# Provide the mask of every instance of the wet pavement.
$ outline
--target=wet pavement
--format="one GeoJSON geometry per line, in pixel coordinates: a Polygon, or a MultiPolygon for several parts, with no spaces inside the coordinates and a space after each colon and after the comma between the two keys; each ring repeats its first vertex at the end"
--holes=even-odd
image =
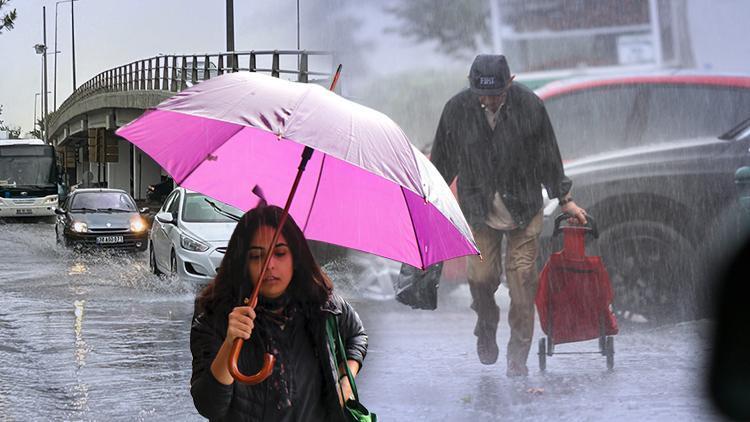
{"type": "MultiPolygon", "coordinates": [[[[178,280],[159,278],[148,273],[147,255],[117,256],[75,253],[56,247],[52,224],[0,224],[0,298],[0,420],[199,420],[189,393],[190,361],[189,326],[193,308],[194,288],[178,280]]],[[[556,355],[547,359],[548,372],[540,374],[535,353],[537,334],[529,361],[529,378],[507,379],[502,356],[508,336],[507,321],[503,313],[498,337],[502,355],[496,365],[482,366],[476,357],[468,290],[464,285],[441,293],[438,311],[414,311],[391,300],[374,300],[372,294],[344,283],[340,287],[358,309],[370,336],[369,353],[358,381],[363,402],[384,421],[427,420],[475,421],[494,420],[714,420],[718,419],[706,398],[704,368],[710,345],[711,323],[703,321],[658,326],[624,325],[615,340],[615,369],[608,372],[603,355],[556,355]]],[[[558,346],[556,351],[597,350],[596,341],[558,346]]],[[[329,267],[334,279],[356,279],[358,275],[344,274],[350,266],[342,264],[329,267]]],[[[502,286],[497,296],[503,310],[507,312],[507,291],[502,286]]]]}

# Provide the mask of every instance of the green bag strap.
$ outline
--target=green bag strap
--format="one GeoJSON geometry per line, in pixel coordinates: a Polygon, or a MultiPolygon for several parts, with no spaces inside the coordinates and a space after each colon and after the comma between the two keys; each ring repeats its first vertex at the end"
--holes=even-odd
{"type": "Polygon", "coordinates": [[[340,381],[341,375],[338,368],[339,360],[339,355],[342,359],[344,368],[356,401],[359,401],[358,394],[354,378],[348,366],[344,346],[338,327],[335,314],[327,317],[326,328],[330,348],[334,354],[334,360],[336,364],[336,368],[339,387],[341,390],[341,385],[340,381]]]}

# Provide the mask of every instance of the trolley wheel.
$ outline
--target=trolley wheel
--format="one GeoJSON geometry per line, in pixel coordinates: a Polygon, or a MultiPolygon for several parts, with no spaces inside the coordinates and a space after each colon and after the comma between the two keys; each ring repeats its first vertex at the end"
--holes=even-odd
{"type": "Polygon", "coordinates": [[[611,335],[606,337],[605,346],[607,368],[611,370],[614,366],[614,353],[615,355],[614,346],[614,339],[611,335]]]}
{"type": "Polygon", "coordinates": [[[542,373],[546,370],[546,339],[542,337],[539,341],[538,346],[538,350],[539,368],[542,373]]]}
{"type": "Polygon", "coordinates": [[[554,346],[555,346],[551,338],[552,337],[547,337],[546,340],[546,348],[547,356],[553,356],[554,352],[554,346]]]}

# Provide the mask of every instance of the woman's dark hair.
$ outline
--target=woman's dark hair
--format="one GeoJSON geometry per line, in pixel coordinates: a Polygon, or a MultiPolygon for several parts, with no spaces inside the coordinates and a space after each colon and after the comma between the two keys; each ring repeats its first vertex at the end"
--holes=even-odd
{"type": "MultiPolygon", "coordinates": [[[[276,206],[260,206],[247,211],[239,221],[233,232],[217,275],[198,295],[197,303],[202,309],[228,313],[234,307],[240,305],[242,300],[250,296],[254,286],[249,277],[248,264],[249,249],[252,238],[261,226],[278,227],[283,210],[276,206]]],[[[287,291],[293,300],[320,306],[326,301],[333,289],[332,283],[316,262],[302,231],[289,215],[281,231],[292,254],[294,269],[293,276],[287,291]]]]}

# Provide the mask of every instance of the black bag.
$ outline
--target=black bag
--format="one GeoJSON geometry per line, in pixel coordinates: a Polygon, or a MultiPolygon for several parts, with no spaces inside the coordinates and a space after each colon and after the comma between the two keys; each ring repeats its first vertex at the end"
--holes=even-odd
{"type": "Polygon", "coordinates": [[[347,374],[338,374],[339,390],[340,388],[340,381],[343,375],[347,375],[354,397],[346,400],[344,406],[343,411],[348,421],[355,422],[377,422],[376,414],[369,412],[359,400],[358,394],[354,378],[348,366],[344,347],[335,316],[331,316],[327,319],[326,330],[330,347],[334,356],[334,360],[337,364],[337,372],[338,370],[338,364],[342,362],[347,374]]]}
{"type": "Polygon", "coordinates": [[[429,267],[424,271],[406,264],[402,264],[398,279],[394,281],[394,288],[396,300],[415,309],[434,310],[437,308],[437,301],[439,281],[442,273],[443,263],[441,262],[429,267]]]}

